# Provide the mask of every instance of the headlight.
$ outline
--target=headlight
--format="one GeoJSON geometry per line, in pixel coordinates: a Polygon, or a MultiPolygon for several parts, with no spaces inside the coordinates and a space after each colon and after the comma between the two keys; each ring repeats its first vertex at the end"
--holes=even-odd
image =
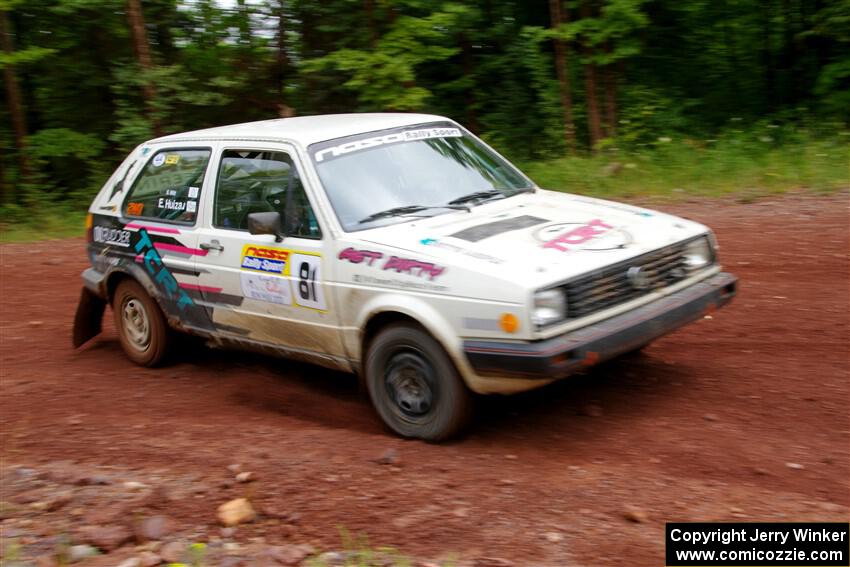
{"type": "Polygon", "coordinates": [[[567,308],[565,296],[562,290],[558,289],[551,289],[536,292],[534,296],[534,306],[532,314],[532,322],[539,328],[558,322],[566,318],[567,308]]]}
{"type": "Polygon", "coordinates": [[[691,271],[702,268],[712,263],[714,254],[711,246],[707,237],[703,237],[690,242],[687,246],[684,253],[686,268],[691,271]]]}

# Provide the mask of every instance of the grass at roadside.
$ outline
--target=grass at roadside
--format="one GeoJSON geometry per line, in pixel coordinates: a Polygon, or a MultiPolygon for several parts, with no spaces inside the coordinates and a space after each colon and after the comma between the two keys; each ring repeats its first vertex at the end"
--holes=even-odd
{"type": "Polygon", "coordinates": [[[625,153],[609,150],[592,157],[571,157],[525,164],[523,170],[542,187],[613,199],[642,196],[678,198],[696,196],[732,196],[749,200],[768,195],[803,189],[818,193],[825,193],[850,188],[850,136],[838,136],[831,139],[776,147],[756,147],[752,141],[735,140],[699,142],[664,138],[650,150],[625,153]]]}
{"type": "Polygon", "coordinates": [[[66,238],[84,235],[85,229],[85,220],[88,202],[75,209],[70,207],[52,208],[47,206],[31,207],[26,210],[26,215],[17,214],[16,219],[8,220],[4,218],[0,219],[0,243],[19,242],[24,242],[57,238],[66,238]]]}

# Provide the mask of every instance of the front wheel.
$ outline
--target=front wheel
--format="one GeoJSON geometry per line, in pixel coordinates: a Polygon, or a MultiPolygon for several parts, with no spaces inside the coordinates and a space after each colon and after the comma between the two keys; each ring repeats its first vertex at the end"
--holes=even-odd
{"type": "Polygon", "coordinates": [[[171,343],[170,330],[161,311],[155,301],[136,280],[128,280],[121,281],[115,292],[112,304],[116,327],[123,350],[132,361],[142,366],[152,367],[161,363],[167,356],[171,343]]]}
{"type": "Polygon", "coordinates": [[[443,440],[459,434],[470,420],[472,406],[472,396],[462,381],[455,367],[439,343],[424,330],[411,324],[397,324],[386,327],[378,334],[369,346],[365,364],[365,377],[371,401],[385,424],[396,433],[404,437],[435,441],[443,440]]]}

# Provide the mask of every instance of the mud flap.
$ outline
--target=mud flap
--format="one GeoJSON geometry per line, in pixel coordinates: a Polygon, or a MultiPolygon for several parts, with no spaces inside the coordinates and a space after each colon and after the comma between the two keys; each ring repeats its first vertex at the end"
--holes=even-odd
{"type": "Polygon", "coordinates": [[[81,294],[75,317],[73,331],[73,345],[76,349],[102,332],[102,320],[106,305],[105,301],[84,287],[81,294]]]}

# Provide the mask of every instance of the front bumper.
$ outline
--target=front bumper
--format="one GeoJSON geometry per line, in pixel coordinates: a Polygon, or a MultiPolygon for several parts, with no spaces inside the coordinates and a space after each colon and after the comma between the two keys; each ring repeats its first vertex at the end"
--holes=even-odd
{"type": "Polygon", "coordinates": [[[737,278],[732,274],[721,272],[705,280],[631,311],[548,340],[524,343],[472,340],[464,341],[464,351],[474,372],[480,376],[489,377],[550,380],[562,378],[583,368],[634,350],[688,323],[701,318],[728,303],[737,293],[737,278]]]}

